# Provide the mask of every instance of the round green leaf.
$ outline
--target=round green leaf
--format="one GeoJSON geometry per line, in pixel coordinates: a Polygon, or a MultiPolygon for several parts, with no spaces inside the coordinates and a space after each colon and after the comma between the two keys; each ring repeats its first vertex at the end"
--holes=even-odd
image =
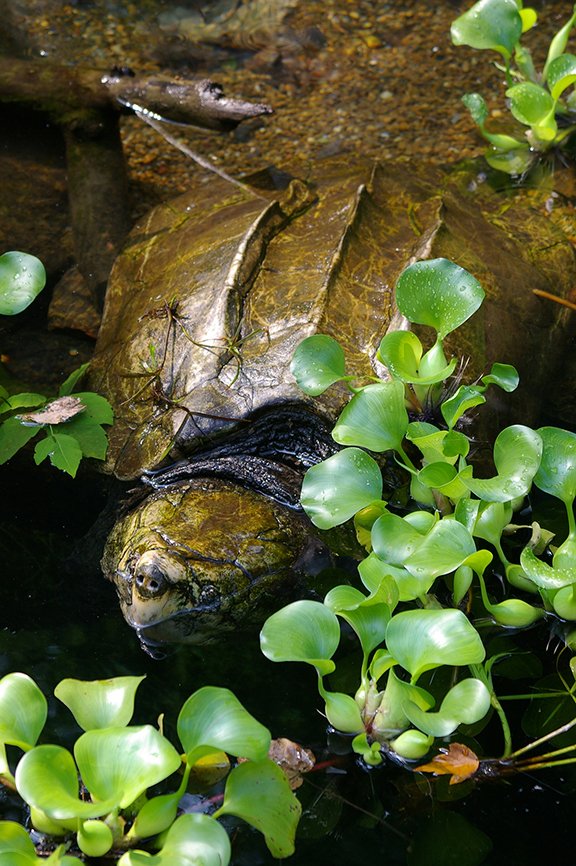
{"type": "Polygon", "coordinates": [[[343,733],[356,733],[363,730],[364,726],[359,707],[354,698],[350,695],[343,693],[324,692],[326,718],[330,724],[334,729],[343,733]]]}
{"type": "Polygon", "coordinates": [[[529,490],[540,464],[543,447],[542,440],[538,432],[522,425],[514,425],[501,431],[494,442],[494,462],[498,475],[488,479],[476,479],[472,477],[472,467],[468,467],[460,473],[460,477],[468,488],[479,498],[492,502],[506,502],[525,495],[529,490]]]}
{"type": "Polygon", "coordinates": [[[420,545],[405,559],[403,565],[410,573],[419,578],[432,580],[441,575],[449,574],[466,561],[468,557],[477,551],[472,537],[468,530],[456,520],[442,519],[435,524],[426,536],[422,537],[420,545]]]}
{"type": "Polygon", "coordinates": [[[3,820],[0,823],[0,854],[7,852],[20,852],[25,855],[35,858],[36,854],[35,847],[28,833],[23,826],[13,821],[3,820]]]}
{"type": "Polygon", "coordinates": [[[336,615],[321,603],[309,600],[302,600],[293,603],[279,610],[266,620],[260,634],[260,644],[263,654],[272,661],[298,661],[310,664],[317,668],[321,675],[331,673],[335,667],[331,659],[337,649],[340,639],[340,626],[336,615]]]}
{"type": "Polygon", "coordinates": [[[233,693],[225,688],[207,686],[196,691],[183,705],[178,718],[177,725],[178,735],[186,753],[186,759],[189,764],[193,764],[203,756],[218,751],[224,751],[235,756],[242,756],[255,761],[260,760],[268,754],[270,743],[270,732],[247,711],[233,693]]]}
{"type": "Polygon", "coordinates": [[[346,620],[356,633],[361,643],[363,651],[366,656],[384,640],[387,624],[398,601],[398,591],[394,580],[383,578],[374,593],[368,597],[354,587],[344,585],[335,587],[329,591],[324,600],[325,605],[342,618],[346,620]]]}
{"type": "Polygon", "coordinates": [[[423,711],[418,705],[411,701],[407,701],[402,707],[412,724],[425,733],[434,737],[444,737],[449,735],[458,728],[460,724],[473,724],[481,720],[486,715],[490,708],[490,693],[483,682],[475,678],[467,678],[457,683],[446,695],[438,712],[423,711]]]}
{"type": "Polygon", "coordinates": [[[303,508],[313,524],[321,529],[328,529],[346,522],[360,510],[373,502],[381,499],[383,482],[380,468],[374,459],[359,448],[346,448],[309,469],[304,476],[300,500],[303,508]]]}
{"type": "Polygon", "coordinates": [[[451,24],[451,40],[456,45],[465,45],[478,49],[492,49],[509,59],[521,37],[523,25],[516,0],[480,0],[451,24]]]}
{"type": "Polygon", "coordinates": [[[548,67],[547,84],[553,99],[556,100],[560,97],[564,90],[576,81],[576,56],[569,54],[562,54],[554,59],[548,67]]]}
{"type": "Polygon", "coordinates": [[[305,339],[296,347],[290,366],[290,370],[300,388],[306,393],[312,396],[317,396],[321,394],[332,384],[345,377],[345,354],[337,341],[328,335],[316,334],[305,339]]]}
{"type": "Polygon", "coordinates": [[[537,432],[542,437],[543,449],[541,461],[534,478],[534,483],[538,488],[568,504],[572,503],[576,496],[576,434],[556,427],[549,426],[539,428],[537,432]]]}
{"type": "Polygon", "coordinates": [[[112,727],[87,731],[76,742],[74,749],[77,764],[84,783],[90,793],[99,800],[110,801],[121,808],[126,808],[149,787],[158,783],[168,777],[180,767],[180,757],[170,742],[150,725],[135,727],[112,727]]]}
{"type": "Polygon", "coordinates": [[[141,851],[126,851],[118,861],[118,866],[199,866],[228,866],[231,855],[230,841],[226,830],[213,818],[206,814],[184,814],[177,818],[167,833],[160,851],[154,855],[141,851]]]}
{"type": "Polygon", "coordinates": [[[351,399],[342,412],[332,432],[333,439],[340,444],[361,446],[375,452],[383,452],[389,450],[401,450],[403,440],[408,424],[408,416],[405,405],[405,394],[403,382],[395,380],[366,386],[351,399]]]}
{"type": "Polygon", "coordinates": [[[36,257],[23,252],[11,251],[0,256],[0,315],[15,315],[26,309],[43,289],[46,281],[46,273],[43,265],[36,257]]]}
{"type": "Polygon", "coordinates": [[[485,650],[479,635],[462,611],[455,609],[437,610],[431,609],[405,611],[394,615],[388,625],[386,640],[388,649],[399,664],[411,674],[414,683],[424,671],[446,664],[450,665],[463,666],[480,663],[485,658],[485,650]]]}
{"type": "Polygon", "coordinates": [[[262,761],[242,763],[235,768],[227,779],[223,804],[214,815],[232,814],[243,819],[264,834],[266,843],[273,857],[282,858],[290,856],[294,851],[294,842],[296,829],[301,813],[301,805],[292,792],[284,772],[272,760],[266,759],[262,761]]]}
{"type": "Polygon", "coordinates": [[[489,374],[482,377],[481,382],[486,386],[493,384],[497,385],[503,390],[508,393],[512,392],[518,387],[519,381],[519,375],[515,367],[511,365],[499,363],[494,363],[489,374]]]}
{"type": "Polygon", "coordinates": [[[373,549],[377,556],[385,562],[397,566],[402,566],[411,553],[419,547],[423,540],[425,534],[409,521],[393,513],[386,513],[376,520],[372,528],[371,538],[373,549]]]}
{"type": "Polygon", "coordinates": [[[92,819],[81,823],[77,835],[78,846],[83,853],[90,857],[101,857],[109,851],[113,844],[113,836],[110,827],[102,821],[92,819]]]}
{"type": "Polygon", "coordinates": [[[396,285],[396,299],[399,310],[413,323],[428,325],[436,329],[440,339],[464,323],[480,306],[484,298],[484,292],[480,284],[469,272],[447,259],[440,258],[415,263],[405,268],[396,285]]]}
{"type": "Polygon", "coordinates": [[[17,767],[15,777],[18,793],[29,805],[44,812],[48,817],[57,821],[79,817],[86,819],[99,817],[106,814],[119,803],[115,797],[95,803],[79,800],[78,772],[72,756],[67,750],[59,746],[47,744],[35,747],[24,755],[17,767]]]}
{"type": "Polygon", "coordinates": [[[25,750],[31,749],[35,744],[44,726],[47,716],[47,703],[43,694],[35,682],[26,674],[17,672],[8,674],[0,680],[0,742],[11,745],[15,745],[25,750]]]}
{"type": "Polygon", "coordinates": [[[138,813],[130,831],[130,837],[137,838],[146,838],[157,835],[171,826],[176,818],[179,802],[183,793],[179,790],[172,794],[160,795],[146,801],[138,813]]]}
{"type": "Polygon", "coordinates": [[[511,113],[518,121],[534,128],[538,137],[547,140],[552,140],[556,134],[557,126],[554,116],[555,105],[552,96],[545,88],[533,82],[524,81],[508,89],[505,93],[509,100],[511,113]]]}
{"type": "Polygon", "coordinates": [[[84,731],[102,728],[127,726],[133,714],[135,693],[144,676],[136,677],[127,676],[95,681],[83,681],[75,679],[64,679],[55,687],[54,695],[65,704],[72,713],[78,724],[84,731]]]}

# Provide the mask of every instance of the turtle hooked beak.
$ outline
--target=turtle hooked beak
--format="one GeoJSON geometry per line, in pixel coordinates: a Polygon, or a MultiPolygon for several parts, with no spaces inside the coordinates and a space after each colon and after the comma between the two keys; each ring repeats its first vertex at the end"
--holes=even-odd
{"type": "Polygon", "coordinates": [[[128,622],[135,627],[142,626],[165,617],[173,612],[170,600],[173,596],[173,590],[186,576],[186,569],[183,562],[166,550],[155,549],[146,551],[132,561],[127,569],[117,569],[115,583],[124,614],[128,622]]]}

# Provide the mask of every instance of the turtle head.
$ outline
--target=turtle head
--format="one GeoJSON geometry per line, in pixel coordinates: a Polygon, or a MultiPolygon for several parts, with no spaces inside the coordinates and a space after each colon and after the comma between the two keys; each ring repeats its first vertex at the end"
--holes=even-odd
{"type": "Polygon", "coordinates": [[[199,643],[217,639],[221,632],[251,624],[258,624],[296,590],[304,574],[315,573],[327,564],[327,552],[304,519],[295,511],[261,494],[220,479],[193,479],[153,492],[131,512],[117,522],[107,541],[102,562],[104,573],[115,584],[124,617],[146,643],[180,642],[199,643]]]}

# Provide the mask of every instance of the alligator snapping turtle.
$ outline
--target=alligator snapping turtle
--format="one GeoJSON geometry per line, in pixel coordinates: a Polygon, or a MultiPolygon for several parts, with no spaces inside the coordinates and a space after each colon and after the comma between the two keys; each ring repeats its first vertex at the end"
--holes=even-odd
{"type": "Polygon", "coordinates": [[[515,364],[524,376],[521,418],[529,422],[562,351],[567,310],[534,297],[531,288],[567,295],[574,284],[574,250],[563,233],[515,196],[504,197],[477,180],[477,167],[446,172],[409,165],[326,163],[315,166],[312,184],[293,181],[282,193],[261,185],[245,192],[217,178],[155,209],[134,229],[112,272],[90,382],[114,404],[116,420],[110,436],[109,467],[120,479],[145,478],[145,494],[118,521],[108,539],[102,563],[106,576],[115,583],[126,620],[151,640],[200,641],[226,625],[244,622],[252,610],[279,603],[278,592],[290,575],[305,568],[318,541],[297,506],[302,472],[334,449],[328,432],[347,395],[336,387],[314,402],[299,392],[288,369],[293,350],[303,338],[317,331],[333,335],[345,346],[350,370],[360,376],[373,374],[378,341],[395,322],[393,287],[401,271],[414,259],[446,256],[471,271],[483,284],[488,297],[480,312],[458,334],[458,350],[471,358],[472,373],[485,371],[495,359],[515,364]]]}

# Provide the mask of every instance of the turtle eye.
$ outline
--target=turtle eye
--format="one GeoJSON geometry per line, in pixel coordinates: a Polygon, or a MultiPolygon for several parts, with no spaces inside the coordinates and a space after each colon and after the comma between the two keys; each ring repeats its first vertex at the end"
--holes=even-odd
{"type": "Polygon", "coordinates": [[[147,562],[137,564],[134,574],[134,586],[139,595],[144,598],[156,598],[164,594],[168,587],[168,582],[164,573],[155,563],[147,562]]]}

